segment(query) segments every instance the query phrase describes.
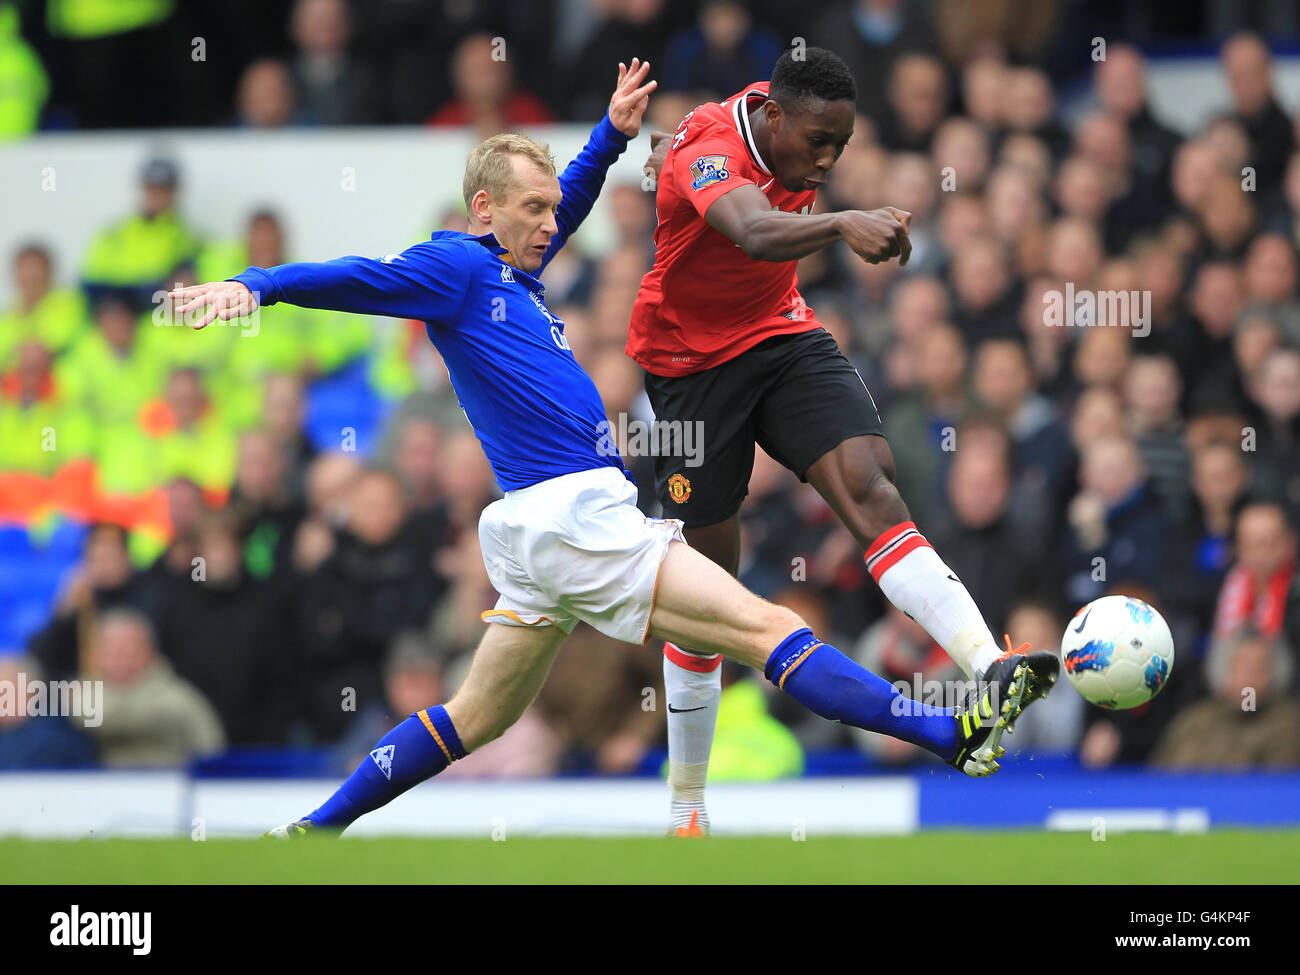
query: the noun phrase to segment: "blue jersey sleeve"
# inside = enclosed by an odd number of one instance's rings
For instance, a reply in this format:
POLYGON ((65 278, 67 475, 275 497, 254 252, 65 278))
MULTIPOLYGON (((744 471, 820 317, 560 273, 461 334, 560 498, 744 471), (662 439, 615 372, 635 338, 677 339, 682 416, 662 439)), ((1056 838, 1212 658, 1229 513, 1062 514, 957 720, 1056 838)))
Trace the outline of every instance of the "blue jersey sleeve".
POLYGON ((468 293, 473 266, 463 242, 458 240, 436 240, 419 243, 398 254, 378 259, 350 256, 319 263, 290 263, 267 269, 251 267, 231 279, 242 283, 259 298, 260 306, 285 302, 303 307, 442 322, 455 319, 468 293))
POLYGON ((607 171, 627 147, 628 137, 614 127, 607 114, 592 132, 586 145, 559 177, 563 197, 556 213, 558 231, 544 256, 539 275, 588 215, 602 188, 607 171))

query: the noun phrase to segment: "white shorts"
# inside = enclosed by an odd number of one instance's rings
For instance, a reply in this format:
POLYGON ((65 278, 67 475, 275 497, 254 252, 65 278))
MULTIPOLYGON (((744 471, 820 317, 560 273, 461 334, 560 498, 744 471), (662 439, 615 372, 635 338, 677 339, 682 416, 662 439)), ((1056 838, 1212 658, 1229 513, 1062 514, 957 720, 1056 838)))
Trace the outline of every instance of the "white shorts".
POLYGON ((661 563, 672 540, 683 540, 681 521, 648 518, 636 507, 637 489, 618 468, 607 467, 565 475, 510 492, 483 510, 479 524, 481 550, 490 579, 501 597, 493 610, 482 614, 484 621, 519 626, 557 626, 567 634, 582 620, 609 637, 640 645, 647 637, 661 563))

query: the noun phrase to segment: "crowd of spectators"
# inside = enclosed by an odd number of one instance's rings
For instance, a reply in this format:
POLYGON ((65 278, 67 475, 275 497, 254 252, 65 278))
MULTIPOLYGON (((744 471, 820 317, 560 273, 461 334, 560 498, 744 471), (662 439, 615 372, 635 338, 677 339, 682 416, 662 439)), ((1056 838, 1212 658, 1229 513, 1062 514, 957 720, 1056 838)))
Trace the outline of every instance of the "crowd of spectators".
MULTIPOLYGON (((1105 713, 1063 687, 1016 729, 1020 748, 1076 754, 1088 766, 1149 762, 1171 766, 1300 764, 1300 577, 1296 570, 1300 483, 1300 162, 1294 117, 1275 97, 1269 49, 1252 33, 1235 34, 1219 52, 1232 109, 1189 134, 1174 132, 1150 111, 1142 53, 1117 41, 1093 68, 1080 110, 1067 118, 1044 60, 1056 23, 1014 18, 953 26, 962 4, 870 2, 830 6, 808 38, 839 51, 859 73, 860 118, 818 206, 835 209, 894 205, 912 212, 912 261, 867 265, 838 245, 799 262, 800 291, 873 390, 898 462, 898 485, 919 526, 967 585, 996 633, 1052 649, 1078 606, 1109 591, 1145 597, 1168 618, 1178 651, 1172 681, 1150 705, 1105 713), (1061 295, 1131 293, 1133 301, 1081 319, 1061 295)), ((135 208, 78 256, 27 245, 12 260, 15 301, 0 321, 0 517, 16 521, 50 509, 92 522, 82 563, 24 653, 23 665, 52 679, 99 676, 131 721, 93 735, 105 764, 165 763, 231 746, 332 746, 343 769, 396 719, 447 696, 462 675, 495 597, 481 562, 475 524, 497 487, 420 325, 274 306, 250 341, 175 328, 151 296, 163 281, 211 279, 289 259, 292 215, 259 210, 241 242, 200 241, 177 208, 178 170, 162 158, 145 167, 135 208), (352 369, 387 406, 387 421, 372 455, 306 435, 302 415, 313 384, 352 369)), ((722 97, 770 71, 791 19, 729 3, 523 4, 514 30, 572 46, 562 77, 534 85, 543 69, 493 58, 493 33, 436 34, 450 65, 443 98, 419 101, 421 4, 377 3, 363 32, 340 0, 292 4, 293 57, 252 63, 239 79, 241 118, 256 125, 274 102, 281 122, 421 121, 492 131, 559 118, 596 118, 609 80, 582 75, 632 45, 656 62, 665 92, 651 100, 654 125, 667 130, 701 97, 722 97), (407 35, 377 64, 351 55, 349 37, 407 35), (556 22, 577 11, 587 14, 588 40, 556 22)), ((883 602, 854 543, 814 491, 760 452, 743 512, 743 582, 790 607, 868 667, 924 696, 931 681, 949 695, 961 675, 923 630, 883 602)), ((637 769, 664 741, 659 654, 618 645, 582 626, 567 644, 541 697, 510 733, 457 767, 459 775, 637 769)), ((623 353, 629 308, 653 254, 654 199, 638 183, 606 186, 615 243, 597 257, 566 248, 545 273, 549 302, 611 414, 649 420, 640 371, 623 353)), ((919 760, 913 749, 818 720, 741 671, 728 669, 714 776, 789 775, 810 749, 855 747, 887 767, 919 760)), ((646 511, 657 515, 649 458, 628 456, 646 511)), ((0 723, 0 749, 32 754, 31 742, 0 723)), ((85 761, 75 742, 58 736, 48 755, 85 761)))
MULTIPOLYGON (((585 121, 600 113, 612 63, 637 56, 654 64, 662 93, 685 93, 696 101, 710 92, 730 93, 764 74, 783 48, 797 41, 838 48, 857 77, 863 114, 881 120, 890 112, 889 90, 894 60, 902 53, 924 52, 958 68, 983 51, 998 50, 1017 62, 1042 64, 1058 86, 1072 83, 1089 68, 1089 40, 1096 36, 1196 43, 1247 28, 1294 38, 1300 26, 1293 4, 1271 0, 1196 0, 1175 4, 1096 0, 840 0, 808 6, 777 0, 367 0, 30 0, 0 0, 0 138, 34 130, 236 125, 253 127, 396 124, 473 125, 481 130, 552 121, 585 121)), ((927 98, 932 112, 943 108, 929 68, 913 61, 907 86, 919 111, 927 98)))

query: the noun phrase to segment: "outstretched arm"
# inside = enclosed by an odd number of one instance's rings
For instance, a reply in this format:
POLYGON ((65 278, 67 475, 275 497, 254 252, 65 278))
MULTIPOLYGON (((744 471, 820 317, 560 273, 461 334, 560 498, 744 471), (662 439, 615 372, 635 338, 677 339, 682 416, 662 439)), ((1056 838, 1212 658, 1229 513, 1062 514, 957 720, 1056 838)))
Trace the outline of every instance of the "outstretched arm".
POLYGON ((608 113, 594 129, 586 145, 559 177, 563 198, 556 212, 558 232, 553 238, 541 264, 543 269, 588 215, 603 186, 607 170, 625 150, 629 140, 639 133, 641 121, 651 93, 657 86, 657 81, 644 82, 651 65, 634 58, 630 67, 620 62, 618 82, 611 99, 608 113))
POLYGON ((715 200, 705 213, 705 220, 714 228, 737 243, 748 256, 756 260, 782 262, 800 259, 838 240, 844 240, 863 259, 873 264, 901 256, 900 264, 906 265, 912 249, 909 237, 910 213, 891 207, 870 211, 852 210, 821 214, 796 214, 772 209, 768 197, 753 185, 742 185, 715 200))
POLYGON ((380 259, 351 256, 320 263, 293 263, 266 269, 251 267, 228 281, 206 283, 172 291, 168 296, 183 303, 176 309, 181 315, 201 308, 206 309, 192 327, 201 328, 219 318, 223 320, 245 316, 260 306, 284 302, 304 307, 432 321, 453 320, 465 298, 470 270, 460 241, 428 241, 380 259))

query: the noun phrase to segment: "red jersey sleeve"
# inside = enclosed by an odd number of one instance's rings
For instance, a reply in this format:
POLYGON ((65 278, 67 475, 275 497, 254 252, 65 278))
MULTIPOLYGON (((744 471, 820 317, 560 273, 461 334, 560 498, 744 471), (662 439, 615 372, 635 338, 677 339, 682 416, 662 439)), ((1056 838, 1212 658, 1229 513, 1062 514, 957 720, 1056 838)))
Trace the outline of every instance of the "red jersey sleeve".
POLYGON ((672 151, 676 156, 673 174, 677 194, 690 202, 702 218, 715 200, 742 185, 756 185, 751 177, 746 150, 738 134, 721 125, 695 120, 688 117, 674 139, 672 151))

